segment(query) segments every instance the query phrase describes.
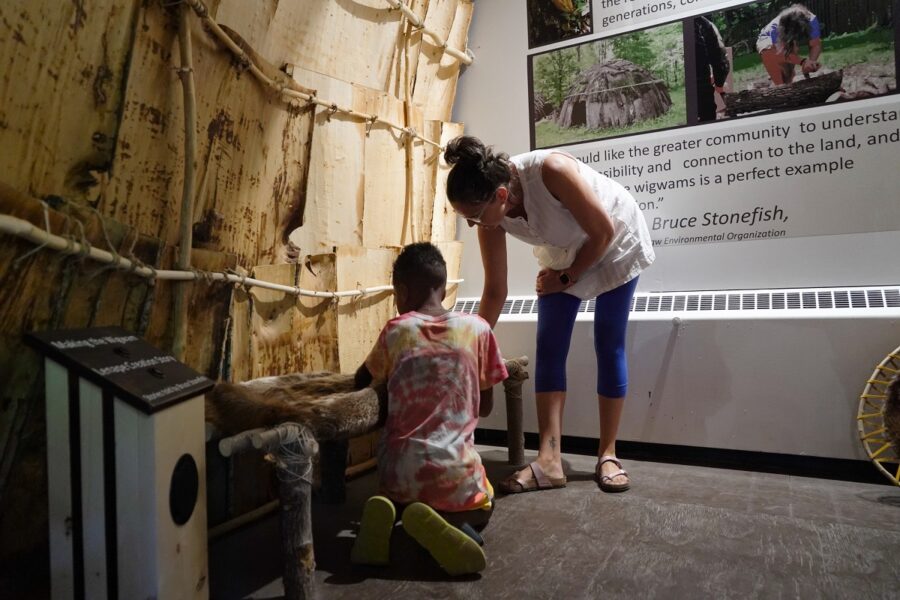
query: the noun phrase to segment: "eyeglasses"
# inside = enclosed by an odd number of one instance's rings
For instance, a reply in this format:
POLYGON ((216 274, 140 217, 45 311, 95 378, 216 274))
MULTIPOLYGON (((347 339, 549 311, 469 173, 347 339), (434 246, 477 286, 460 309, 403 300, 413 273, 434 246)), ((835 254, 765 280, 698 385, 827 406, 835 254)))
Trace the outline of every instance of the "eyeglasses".
POLYGON ((477 214, 469 216, 462 215, 465 220, 471 223, 476 224, 482 224, 482 219, 484 214, 496 198, 496 191, 491 195, 490 199, 485 202, 477 214))

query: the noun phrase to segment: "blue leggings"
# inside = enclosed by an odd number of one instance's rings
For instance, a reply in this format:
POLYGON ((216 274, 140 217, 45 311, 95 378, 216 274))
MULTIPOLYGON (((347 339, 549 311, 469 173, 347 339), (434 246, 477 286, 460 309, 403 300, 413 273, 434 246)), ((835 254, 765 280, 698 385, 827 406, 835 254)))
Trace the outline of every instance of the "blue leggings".
MULTIPOLYGON (((630 281, 597 297, 594 316, 594 342, 598 368, 597 381, 597 394, 615 398, 626 396, 628 375, 625 348, 625 335, 631 302, 638 280, 636 276, 630 281)), ((561 292, 538 297, 537 352, 535 370, 535 392, 566 391, 566 362, 577 313, 581 300, 572 295, 561 292)))

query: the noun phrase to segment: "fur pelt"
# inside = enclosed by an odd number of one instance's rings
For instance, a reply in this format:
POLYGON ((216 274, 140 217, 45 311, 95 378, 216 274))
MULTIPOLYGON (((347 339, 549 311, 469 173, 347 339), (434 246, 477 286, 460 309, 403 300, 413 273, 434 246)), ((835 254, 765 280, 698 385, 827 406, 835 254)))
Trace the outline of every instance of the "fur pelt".
POLYGON ((369 387, 358 390, 353 390, 353 376, 323 372, 260 378, 237 384, 219 383, 206 395, 206 419, 225 437, 250 429, 267 428, 286 422, 297 422, 309 426, 318 440, 347 439, 376 430, 383 424, 386 414, 386 389, 382 386, 375 388, 369 387))
POLYGON ((888 439, 892 442, 896 453, 900 454, 900 375, 897 375, 892 381, 888 388, 888 392, 884 407, 884 424, 888 435, 888 439))
MULTIPOLYGON (((220 435, 229 436, 254 428, 269 428, 285 422, 297 422, 309 426, 318 440, 349 439, 378 429, 385 422, 387 407, 387 392, 384 385, 354 390, 354 376, 325 372, 305 373, 260 378, 237 384, 219 383, 206 395, 206 420, 215 427, 220 435)), ((509 383, 518 382, 520 387, 523 380, 528 378, 527 356, 505 361, 510 377, 509 383)))

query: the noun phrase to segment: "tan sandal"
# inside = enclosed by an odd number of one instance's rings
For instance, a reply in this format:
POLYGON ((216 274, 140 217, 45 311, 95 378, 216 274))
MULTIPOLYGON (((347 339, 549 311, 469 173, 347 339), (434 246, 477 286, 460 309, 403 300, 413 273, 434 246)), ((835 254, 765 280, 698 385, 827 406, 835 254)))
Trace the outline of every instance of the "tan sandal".
POLYGON ((526 492, 560 488, 566 487, 567 481, 566 477, 554 478, 546 476, 539 464, 536 461, 529 464, 533 477, 527 480, 523 480, 518 478, 515 473, 511 475, 499 485, 500 490, 507 494, 513 494, 526 492))
POLYGON ((607 455, 600 458, 595 469, 595 478, 599 485, 601 490, 608 493, 624 492, 630 489, 630 481, 617 484, 611 482, 614 478, 621 475, 628 477, 628 473, 624 470, 620 461, 614 456, 607 455), (608 475, 603 475, 600 467, 607 462, 611 462, 619 467, 618 471, 608 475))

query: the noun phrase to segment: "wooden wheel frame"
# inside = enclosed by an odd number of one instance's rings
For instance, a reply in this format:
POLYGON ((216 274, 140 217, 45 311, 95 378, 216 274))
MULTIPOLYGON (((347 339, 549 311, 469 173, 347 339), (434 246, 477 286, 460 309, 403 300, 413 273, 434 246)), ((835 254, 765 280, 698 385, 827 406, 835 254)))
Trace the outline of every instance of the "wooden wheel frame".
POLYGON ((898 347, 879 363, 868 380, 860 398, 857 419, 857 424, 861 442, 867 454, 877 468, 896 485, 900 486, 900 448, 890 438, 885 422, 885 411, 889 390, 892 380, 900 375, 900 347, 898 347))

